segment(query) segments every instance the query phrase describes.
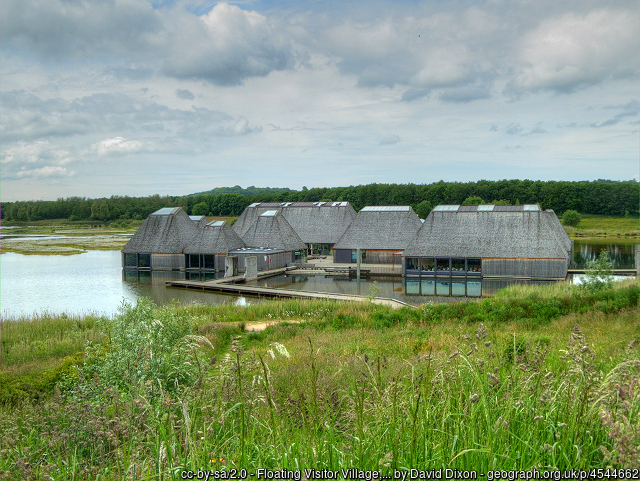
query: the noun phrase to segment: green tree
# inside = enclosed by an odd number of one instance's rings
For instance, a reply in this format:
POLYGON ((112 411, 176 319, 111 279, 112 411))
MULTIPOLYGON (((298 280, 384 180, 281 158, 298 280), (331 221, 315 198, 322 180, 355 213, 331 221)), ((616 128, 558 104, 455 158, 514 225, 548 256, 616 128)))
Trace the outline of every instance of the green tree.
POLYGON ((194 205, 192 210, 192 214, 195 215, 206 215, 209 211, 209 207, 207 203, 205 202, 201 202, 194 205))
POLYGON ((462 204, 462 205, 467 206, 476 205, 480 205, 484 204, 484 202, 481 197, 475 196, 470 196, 466 198, 462 204))
POLYGON ((566 226, 577 227, 581 220, 580 214, 574 210, 566 210, 562 218, 562 223, 566 226))
POLYGON ((586 278, 583 283, 584 288, 589 291, 599 291, 611 288, 613 283, 613 267, 610 261, 609 262, 606 249, 602 249, 597 259, 589 262, 585 270, 586 278))
POLYGON ((427 200, 423 200, 423 201, 419 203, 416 207, 415 211, 419 218, 424 219, 427 217, 433 208, 432 204, 427 200))

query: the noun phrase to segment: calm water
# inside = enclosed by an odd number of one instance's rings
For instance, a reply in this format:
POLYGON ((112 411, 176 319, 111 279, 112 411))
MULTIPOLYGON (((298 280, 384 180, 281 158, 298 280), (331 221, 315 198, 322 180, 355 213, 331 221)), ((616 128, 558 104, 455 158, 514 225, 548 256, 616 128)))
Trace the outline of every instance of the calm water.
POLYGON ((603 249, 606 250, 609 259, 616 269, 630 269, 635 267, 634 260, 634 251, 640 247, 638 240, 617 240, 614 242, 610 239, 604 239, 600 240, 590 240, 586 241, 578 240, 574 240, 574 251, 572 267, 577 269, 586 267, 589 261, 595 260, 603 249))
POLYGON ((89 251, 85 253, 69 256, 48 255, 44 256, 8 253, 0 255, 0 305, 2 317, 7 318, 48 312, 54 314, 64 313, 77 314, 91 312, 110 316, 116 313, 123 300, 134 302, 138 297, 149 297, 159 304, 198 302, 204 304, 220 304, 224 302, 236 302, 238 296, 232 296, 165 288, 164 281, 170 278, 184 278, 184 273, 156 273, 149 275, 126 275, 122 272, 120 251, 89 251))
MULTIPOLYGON (((73 256, 4 254, 0 255, 0 311, 4 319, 47 312, 54 314, 65 312, 69 314, 96 313, 110 316, 116 313, 123 300, 134 302, 138 297, 149 297, 160 305, 173 302, 210 304, 260 302, 253 298, 244 299, 236 296, 166 288, 164 282, 169 279, 185 279, 185 273, 171 272, 122 272, 120 251, 90 251, 73 256)), ((376 296, 397 299, 414 305, 430 301, 446 301, 468 297, 474 298, 494 295, 498 290, 517 281, 511 280, 476 280, 424 279, 420 282, 410 281, 405 284, 399 278, 378 278, 374 289, 372 280, 363 280, 359 283, 354 279, 339 277, 288 275, 258 281, 258 285, 322 292, 369 295, 377 288, 376 296)), ((595 242, 575 241, 574 265, 578 267, 597 256, 602 248, 607 249, 615 267, 630 268, 634 266, 633 251, 638 241, 614 243, 609 241, 595 242)))

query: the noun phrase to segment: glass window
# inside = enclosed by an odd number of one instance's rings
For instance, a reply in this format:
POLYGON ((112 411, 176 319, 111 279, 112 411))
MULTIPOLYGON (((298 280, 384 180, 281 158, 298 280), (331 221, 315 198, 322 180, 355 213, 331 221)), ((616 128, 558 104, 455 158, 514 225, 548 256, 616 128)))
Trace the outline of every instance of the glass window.
POLYGON ((406 294, 409 295, 419 295, 420 283, 421 282, 415 281, 407 281, 406 284, 406 294))
POLYGON ((419 269, 419 259, 417 258, 411 257, 407 257, 406 260, 406 267, 407 271, 415 271, 411 273, 417 274, 417 273, 419 269))
POLYGON ((435 293, 435 281, 433 280, 422 280, 421 285, 421 291, 422 295, 434 295, 435 293))
POLYGON ((447 280, 439 280, 436 284, 436 295, 441 296, 449 296, 450 294, 450 282, 447 280))
POLYGON ((467 272, 474 273, 481 273, 481 262, 482 262, 480 258, 468 258, 467 261, 467 272))
POLYGON ((133 253, 126 253, 125 256, 124 263, 125 267, 137 267, 137 254, 133 253))
POLYGON ((441 272, 442 271, 449 271, 449 258, 436 258, 436 261, 437 271, 441 272))
POLYGON ((434 258, 421 258, 421 268, 423 272, 433 272, 435 263, 434 258))
POLYGON ((465 259, 463 258, 453 258, 451 264, 452 264, 451 268, 452 272, 464 273, 465 269, 465 259))
POLYGON ((208 255, 204 255, 204 267, 207 269, 214 269, 215 267, 215 255, 209 254, 208 255))
POLYGON ((150 268, 151 266, 151 255, 150 253, 148 254, 138 254, 138 267, 146 268, 150 268))

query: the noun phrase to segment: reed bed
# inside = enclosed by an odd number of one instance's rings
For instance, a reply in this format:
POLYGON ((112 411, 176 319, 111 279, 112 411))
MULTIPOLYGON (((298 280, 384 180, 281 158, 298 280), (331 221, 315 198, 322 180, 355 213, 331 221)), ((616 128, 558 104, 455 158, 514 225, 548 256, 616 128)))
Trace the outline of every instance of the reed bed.
POLYGON ((639 353, 640 319, 635 281, 603 293, 557 290, 515 292, 484 301, 395 311, 370 304, 299 301, 269 302, 246 308, 196 306, 156 308, 147 301, 128 307, 113 320, 95 320, 91 332, 100 333, 48 388, 48 396, 4 399, 0 411, 0 479, 180 479, 184 470, 285 470, 358 468, 386 473, 409 468, 488 471, 497 469, 548 470, 639 467, 640 461, 640 357, 639 353), (241 322, 262 319, 283 321, 260 332, 247 332, 241 322), (552 316, 538 316, 553 300, 560 304, 552 316))

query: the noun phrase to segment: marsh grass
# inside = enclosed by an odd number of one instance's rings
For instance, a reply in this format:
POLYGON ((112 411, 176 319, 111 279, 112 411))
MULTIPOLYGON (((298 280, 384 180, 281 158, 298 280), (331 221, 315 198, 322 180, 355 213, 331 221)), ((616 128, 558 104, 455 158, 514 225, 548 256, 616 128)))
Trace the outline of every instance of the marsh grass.
MULTIPOLYGON (((118 388, 79 361, 76 382, 35 401, 19 400, 0 407, 0 478, 13 479, 179 479, 181 469, 282 468, 288 469, 353 467, 386 471, 396 468, 505 469, 549 469, 631 467, 640 463, 639 317, 635 283, 618 286, 610 292, 590 294, 571 288, 558 287, 540 291, 520 288, 480 302, 393 311, 376 305, 301 301, 270 302, 248 307, 175 306, 148 312, 156 319, 174 315, 191 319, 191 335, 206 336, 212 346, 201 343, 200 358, 181 358, 171 369, 188 371, 189 376, 177 376, 177 389, 158 389, 154 378, 133 376, 118 388), (283 320, 260 333, 243 332, 237 320, 283 320), (530 315, 557 300, 559 310, 545 322, 530 322, 530 315), (494 314, 487 322, 472 321, 470 312, 475 316, 494 314)), ((151 351, 143 336, 138 336, 132 363, 149 362, 151 351)), ((185 337, 176 336, 175 347, 185 337)))
POLYGON ((585 237, 603 237, 607 236, 624 237, 640 237, 640 229, 639 222, 637 217, 612 217, 583 214, 581 221, 577 227, 563 226, 568 234, 572 237, 580 238, 585 237))

